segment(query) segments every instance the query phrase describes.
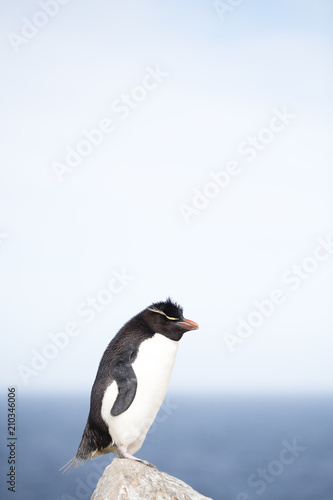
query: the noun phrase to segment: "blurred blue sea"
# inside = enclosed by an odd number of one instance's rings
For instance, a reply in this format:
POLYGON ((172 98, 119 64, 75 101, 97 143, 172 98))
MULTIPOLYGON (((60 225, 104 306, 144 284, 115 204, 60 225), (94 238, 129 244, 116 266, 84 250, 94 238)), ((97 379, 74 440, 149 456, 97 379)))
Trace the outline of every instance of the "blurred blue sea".
MULTIPOLYGON (((229 396, 191 397, 178 395, 168 396, 140 451, 136 455, 153 463, 157 468, 181 479, 203 494, 217 500, 333 500, 333 402, 327 398, 315 397, 233 397, 229 396), (284 451, 287 443, 295 452, 284 451)), ((89 499, 102 472, 114 456, 110 454, 90 462, 70 475, 64 476, 58 471, 76 452, 88 414, 89 397, 49 396, 29 397, 18 394, 17 406, 18 428, 17 457, 17 490, 15 494, 7 491, 5 475, 8 471, 6 444, 6 423, 2 418, 1 473, 1 499, 30 500, 82 500, 89 499)))

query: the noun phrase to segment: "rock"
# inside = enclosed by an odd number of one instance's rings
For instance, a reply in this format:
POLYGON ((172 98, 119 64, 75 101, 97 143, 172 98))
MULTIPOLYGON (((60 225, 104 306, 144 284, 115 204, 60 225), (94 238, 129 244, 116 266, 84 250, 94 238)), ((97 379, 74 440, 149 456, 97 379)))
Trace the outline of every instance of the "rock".
POLYGON ((159 471, 155 467, 150 467, 140 462, 127 459, 121 459, 116 457, 109 466, 107 466, 94 491, 91 500, 211 500, 197 492, 181 480, 159 471))

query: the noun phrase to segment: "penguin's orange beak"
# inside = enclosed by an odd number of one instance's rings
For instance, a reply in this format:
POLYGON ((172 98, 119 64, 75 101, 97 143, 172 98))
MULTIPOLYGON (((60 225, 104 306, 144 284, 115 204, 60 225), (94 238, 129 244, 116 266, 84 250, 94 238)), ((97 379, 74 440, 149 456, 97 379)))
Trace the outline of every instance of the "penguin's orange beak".
POLYGON ((184 319, 183 321, 179 321, 177 324, 180 326, 182 326, 185 330, 189 331, 190 330, 195 330, 199 328, 198 324, 193 321, 192 321, 188 319, 184 319))

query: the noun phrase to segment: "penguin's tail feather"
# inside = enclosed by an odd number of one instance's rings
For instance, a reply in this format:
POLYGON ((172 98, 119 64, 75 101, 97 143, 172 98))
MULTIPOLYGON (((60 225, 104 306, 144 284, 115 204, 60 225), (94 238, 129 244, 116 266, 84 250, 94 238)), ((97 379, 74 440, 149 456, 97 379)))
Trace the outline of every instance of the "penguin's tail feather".
POLYGON ((84 430, 82 438, 79 446, 76 455, 59 470, 64 474, 68 474, 82 465, 86 460, 95 458, 101 455, 115 450, 112 445, 110 435, 91 427, 88 421, 84 430))
POLYGON ((66 475, 70 473, 82 465, 86 459, 79 458, 76 454, 69 462, 68 462, 62 467, 58 470, 61 471, 62 471, 62 473, 66 475))

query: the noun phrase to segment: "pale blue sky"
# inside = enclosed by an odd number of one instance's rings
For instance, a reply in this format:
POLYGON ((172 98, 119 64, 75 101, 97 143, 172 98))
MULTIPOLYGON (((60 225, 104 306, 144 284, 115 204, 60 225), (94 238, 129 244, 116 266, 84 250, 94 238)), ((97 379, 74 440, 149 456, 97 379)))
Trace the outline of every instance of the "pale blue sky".
POLYGON ((2 96, 2 160, 0 250, 3 347, 2 384, 19 386, 22 390, 89 391, 103 350, 125 321, 152 302, 170 295, 184 306, 185 315, 200 324, 200 331, 188 333, 182 340, 172 381, 172 390, 263 391, 323 391, 332 390, 332 321, 330 313, 332 292, 333 254, 292 292, 282 278, 289 269, 311 256, 321 237, 333 236, 331 144, 332 120, 332 4, 327 1, 244 1, 221 21, 209 1, 183 1, 69 2, 15 53, 7 34, 20 34, 25 18, 32 20, 41 7, 31 0, 4 4, 1 19, 2 96), (254 308, 253 301, 267 299, 274 288, 281 288, 286 300, 231 354, 224 339, 225 332, 235 333, 239 316, 247 317, 254 308), (52 167, 53 161, 64 162, 68 146, 74 149, 83 138, 82 130, 95 129, 105 117, 114 122, 114 130, 59 183, 52 167), (194 188, 202 192, 210 180, 209 173, 224 168, 230 160, 239 162, 241 172, 186 225, 178 206, 192 203, 194 188), (30 367, 34 349, 40 353, 50 341, 49 334, 63 330, 67 322, 76 322, 81 330, 26 386, 17 372, 18 364, 30 367), (112 278, 112 271, 124 269, 135 278, 88 324, 77 313, 78 306, 101 291, 112 278), (149 67, 168 74, 123 120, 112 109, 113 102, 143 82, 149 67), (249 161, 239 153, 240 144, 261 133, 279 109, 295 117, 249 161))

